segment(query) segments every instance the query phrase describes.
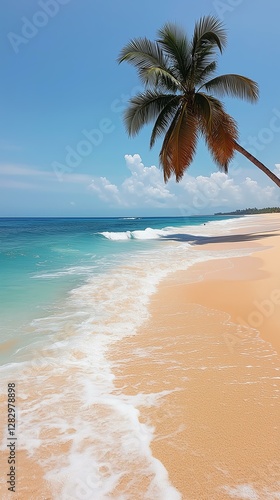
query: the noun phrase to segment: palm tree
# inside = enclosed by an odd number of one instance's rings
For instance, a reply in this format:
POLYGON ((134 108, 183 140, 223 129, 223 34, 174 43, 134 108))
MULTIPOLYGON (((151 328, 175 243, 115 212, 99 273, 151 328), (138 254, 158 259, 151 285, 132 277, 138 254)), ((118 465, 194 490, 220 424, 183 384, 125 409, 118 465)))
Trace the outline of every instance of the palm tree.
POLYGON ((154 42, 146 38, 138 38, 130 41, 122 50, 118 59, 119 63, 126 61, 136 67, 139 77, 145 86, 145 90, 131 98, 125 114, 125 123, 129 135, 134 137, 147 122, 155 121, 150 140, 151 148, 160 135, 165 135, 159 156, 160 164, 163 169, 165 183, 174 173, 177 181, 181 179, 194 157, 199 136, 203 136, 215 162, 221 170, 227 173, 229 163, 236 150, 241 153, 265 173, 280 187, 280 179, 238 143, 238 131, 236 122, 225 110, 223 103, 215 97, 228 95, 254 102, 258 100, 258 84, 245 76, 234 74, 214 76, 217 65, 217 51, 222 52, 226 44, 226 33, 220 21, 212 16, 204 16, 195 25, 193 37, 190 41, 185 33, 176 25, 168 23, 158 32, 158 39, 154 42))

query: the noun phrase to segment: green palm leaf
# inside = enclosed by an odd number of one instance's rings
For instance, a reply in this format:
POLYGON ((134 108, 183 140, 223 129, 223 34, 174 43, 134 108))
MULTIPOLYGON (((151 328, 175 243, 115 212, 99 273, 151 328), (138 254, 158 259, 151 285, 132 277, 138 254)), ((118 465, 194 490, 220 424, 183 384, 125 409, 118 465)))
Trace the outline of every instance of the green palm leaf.
POLYGON ((176 96, 172 95, 166 95, 161 94, 156 91, 147 90, 146 92, 137 95, 131 99, 128 107, 125 113, 125 121, 127 130, 129 135, 132 136, 136 135, 144 125, 158 117, 159 113, 170 103, 176 96))
POLYGON ((167 56, 169 57, 173 71, 181 81, 186 81, 191 66, 191 62, 190 44, 184 32, 175 25, 170 23, 164 25, 164 27, 158 31, 159 38, 157 41, 159 45, 167 56))
POLYGON ((204 83, 206 79, 216 71, 217 64, 216 61, 213 61, 208 64, 202 69, 201 68, 200 74, 198 70, 196 72, 197 77, 195 81, 193 82, 197 85, 201 85, 200 89, 204 83))
POLYGON ((213 91, 217 95, 223 96, 230 95, 234 97, 238 97, 253 102, 257 100, 259 95, 257 83, 252 80, 243 76, 234 74, 228 74, 219 76, 211 80, 204 84, 205 89, 210 92, 213 91))
POLYGON ((171 122, 178 108, 181 98, 180 96, 172 97, 159 114, 152 131, 150 142, 150 147, 152 148, 157 138, 161 135, 165 133, 171 122))
POLYGON ((192 44, 192 56, 193 60, 192 75, 191 79, 194 84, 199 82, 199 76, 215 59, 217 48, 221 53, 226 44, 226 33, 221 22, 212 16, 205 16, 198 21, 195 26, 192 44))
POLYGON ((146 38, 133 39, 123 48, 118 59, 119 62, 126 61, 135 66, 141 80, 145 84, 146 90, 132 98, 125 113, 125 123, 129 135, 136 135, 144 125, 155 120, 150 141, 151 148, 159 136, 165 134, 159 157, 166 182, 173 173, 177 181, 181 179, 185 171, 193 160, 199 133, 204 137, 214 160, 220 169, 227 172, 229 162, 236 150, 242 153, 264 172, 280 187, 280 180, 260 162, 242 148, 237 142, 238 132, 236 123, 233 118, 226 113, 223 104, 213 95, 227 95, 255 102, 258 97, 258 87, 256 82, 241 75, 231 74, 213 77, 216 67, 217 51, 223 52, 227 39, 224 27, 220 20, 212 16, 204 16, 196 24, 191 42, 182 30, 172 23, 165 24, 158 34, 158 38, 154 43, 146 38))
POLYGON ((226 32, 222 24, 219 20, 212 16, 203 16, 195 25, 193 40, 193 44, 192 53, 193 57, 197 54, 206 49, 211 49, 215 47, 218 47, 221 53, 226 44, 227 40, 226 32))
POLYGON ((146 38, 138 38, 140 39, 135 39, 128 43, 122 50, 118 59, 119 63, 126 61, 135 66, 138 72, 138 74, 141 80, 145 85, 156 86, 160 85, 170 90, 175 91, 181 87, 181 83, 172 73, 168 65, 168 60, 156 42, 152 42, 146 38))
POLYGON ((153 42, 146 38, 139 38, 130 41, 121 51, 119 56, 117 60, 120 63, 124 61, 128 62, 132 64, 138 68, 139 67, 150 65, 154 66, 155 65, 166 69, 166 64, 167 60, 157 43, 153 42))
POLYGON ((182 86, 180 80, 173 76, 171 72, 156 66, 152 66, 148 67, 144 67, 139 70, 139 76, 143 83, 147 86, 161 88, 169 91, 176 92, 179 90, 182 90, 182 86))

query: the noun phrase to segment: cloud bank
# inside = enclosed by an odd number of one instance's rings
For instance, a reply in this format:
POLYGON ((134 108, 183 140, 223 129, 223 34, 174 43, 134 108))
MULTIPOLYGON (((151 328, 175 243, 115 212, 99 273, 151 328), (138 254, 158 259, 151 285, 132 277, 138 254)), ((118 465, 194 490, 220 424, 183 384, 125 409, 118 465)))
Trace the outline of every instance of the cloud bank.
MULTIPOLYGON (((172 180, 165 184, 161 170, 155 166, 145 167, 139 154, 125 155, 126 165, 129 171, 129 176, 119 185, 113 184, 105 177, 94 177, 88 188, 97 195, 101 201, 106 202, 111 208, 130 208, 143 207, 171 209, 175 208, 188 215, 194 215, 202 213, 210 213, 219 209, 236 209, 240 208, 274 206, 280 204, 280 196, 278 188, 271 183, 269 179, 260 184, 250 177, 241 177, 237 171, 231 176, 218 171, 206 176, 200 175, 196 177, 186 174, 179 184, 172 180)), ((275 174, 280 174, 280 164, 276 164, 275 174)))
MULTIPOLYGON (((124 180, 114 183, 106 176, 93 177, 90 173, 74 172, 64 173, 62 179, 58 178, 55 172, 50 170, 44 170, 21 164, 0 164, 0 173, 2 190, 2 213, 14 213, 15 206, 29 213, 38 212, 38 206, 41 213, 69 213, 65 207, 70 206, 72 210, 71 214, 91 214, 100 216, 104 214, 108 215, 141 213, 147 215, 166 215, 170 214, 191 215, 209 214, 221 211, 228 211, 251 207, 280 206, 280 195, 279 188, 256 168, 245 169, 233 164, 228 175, 218 171, 205 175, 192 176, 188 172, 178 184, 173 178, 165 185, 161 169, 154 165, 150 166, 145 166, 139 154, 125 155, 126 172, 124 180), (250 176, 246 174, 246 170, 250 172, 250 176)), ((280 177, 280 163, 276 163, 274 172, 280 177)))

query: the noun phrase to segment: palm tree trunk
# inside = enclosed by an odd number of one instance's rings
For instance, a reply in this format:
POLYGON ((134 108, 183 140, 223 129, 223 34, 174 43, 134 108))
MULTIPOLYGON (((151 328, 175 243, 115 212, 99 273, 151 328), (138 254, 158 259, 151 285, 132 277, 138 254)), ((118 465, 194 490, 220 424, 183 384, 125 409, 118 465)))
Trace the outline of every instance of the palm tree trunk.
POLYGON ((280 179, 262 163, 246 150, 239 144, 235 141, 235 149, 242 154, 249 160, 254 164, 261 170, 279 187, 280 187, 280 179))

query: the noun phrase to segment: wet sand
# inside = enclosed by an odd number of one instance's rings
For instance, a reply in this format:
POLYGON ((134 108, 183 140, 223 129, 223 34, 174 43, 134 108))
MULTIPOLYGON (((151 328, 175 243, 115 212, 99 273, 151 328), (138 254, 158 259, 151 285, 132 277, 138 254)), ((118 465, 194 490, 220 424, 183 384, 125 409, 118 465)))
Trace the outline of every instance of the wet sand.
MULTIPOLYGON (((234 248, 251 248, 251 256, 212 260, 194 265, 186 271, 178 272, 161 282, 157 292, 151 298, 149 310, 150 316, 135 335, 114 344, 109 353, 115 377, 115 394, 134 396, 142 403, 135 403, 139 410, 139 420, 153 430, 152 454, 168 471, 170 483, 176 488, 184 500, 215 500, 242 499, 265 500, 280 498, 280 439, 279 432, 280 412, 279 397, 280 383, 279 332, 280 318, 280 229, 280 215, 269 215, 248 219, 248 226, 234 232, 233 237, 213 238, 211 243, 194 245, 195 251, 209 250, 213 253, 234 248)), ((2 481, 0 488, 5 499, 28 500, 50 500, 57 497, 35 458, 19 448, 17 456, 17 493, 7 494, 6 484, 2 481)), ((105 499, 144 500, 152 477, 134 478, 132 471, 123 475, 114 492, 105 499)), ((69 450, 63 445, 44 435, 39 459, 49 459, 52 454, 66 456, 69 450)), ((49 388, 66 383, 63 377, 52 380, 51 370, 48 386, 40 388, 40 367, 34 374, 34 401, 39 391, 42 402, 47 399, 49 388)), ((80 488, 78 494, 69 490, 68 498, 86 498, 90 500, 106 500, 80 488)), ((7 471, 7 455, 3 453, 0 459, 1 470, 7 471)), ((131 443, 132 448, 144 446, 146 438, 143 434, 143 442, 131 443)), ((88 407, 96 419, 99 408, 88 407)), ((100 426, 102 422, 104 408, 100 408, 100 426)), ((66 408, 71 413, 73 407, 66 408)))
POLYGON ((143 393, 151 395, 151 407, 139 407, 141 420, 154 428, 153 454, 167 469, 170 481, 186 500, 224 500, 234 498, 265 500, 280 498, 280 435, 279 431, 280 413, 280 263, 280 231, 274 230, 280 223, 279 215, 268 215, 263 219, 266 226, 252 223, 250 230, 242 228, 240 240, 208 244, 210 251, 232 248, 250 248, 254 250, 251 256, 207 261, 193 266, 188 271, 177 273, 161 283, 150 304, 150 318, 137 334, 115 346, 112 356, 114 362, 117 388, 128 395, 143 393), (152 397, 155 393, 159 394, 155 404, 152 397), (243 237, 254 232, 254 238, 243 237))

